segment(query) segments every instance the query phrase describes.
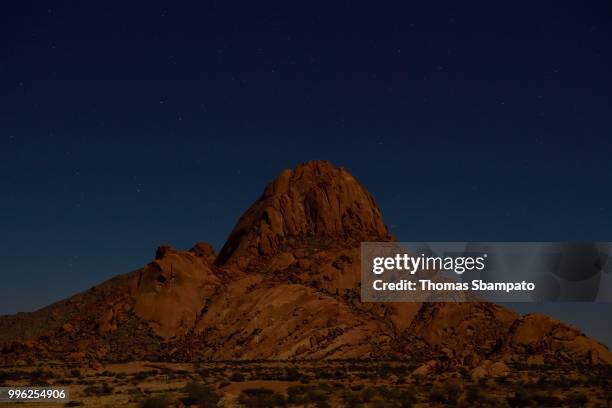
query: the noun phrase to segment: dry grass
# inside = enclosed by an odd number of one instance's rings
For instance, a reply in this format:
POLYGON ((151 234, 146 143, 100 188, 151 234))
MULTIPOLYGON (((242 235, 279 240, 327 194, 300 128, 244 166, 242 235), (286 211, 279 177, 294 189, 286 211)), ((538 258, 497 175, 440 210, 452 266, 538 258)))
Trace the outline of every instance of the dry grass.
MULTIPOLYGON (((279 362, 211 362, 192 364, 133 362, 122 364, 110 364, 98 370, 82 367, 51 365, 0 369, 0 386, 29 386, 35 381, 53 386, 70 386, 72 406, 101 407, 118 407, 209 406, 218 402, 220 406, 240 406, 241 402, 250 406, 291 406, 402 407, 415 406, 502 407, 527 406, 608 406, 612 397, 612 368, 605 366, 516 366, 507 378, 486 378, 475 382, 459 372, 437 374, 426 377, 415 377, 411 375, 415 365, 407 362, 350 360, 344 361, 279 362)), ((59 404, 20 404, 40 408, 59 404)))

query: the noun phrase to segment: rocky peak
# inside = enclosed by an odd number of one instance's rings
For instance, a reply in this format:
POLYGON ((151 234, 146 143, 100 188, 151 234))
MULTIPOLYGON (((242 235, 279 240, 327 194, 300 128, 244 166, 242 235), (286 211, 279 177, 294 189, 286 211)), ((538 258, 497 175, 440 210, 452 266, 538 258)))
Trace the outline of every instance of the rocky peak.
POLYGON ((205 259, 212 264, 215 260, 217 255, 216 255, 215 251, 211 245, 207 243, 198 242, 188 251, 197 256, 205 259))
POLYGON ((168 255, 173 253, 175 254, 179 252, 176 249, 169 245, 161 245, 156 249, 155 258, 156 260, 160 260, 164 258, 168 255))
POLYGON ((370 193, 344 168, 336 168, 328 161, 312 161, 301 164, 292 170, 283 170, 276 179, 266 187, 262 196, 241 217, 218 256, 216 264, 225 264, 235 261, 273 255, 305 239, 329 239, 342 242, 348 240, 354 242, 370 240, 388 240, 392 239, 384 222, 380 211, 370 193))
POLYGON ((213 248, 205 243, 198 243, 188 251, 180 251, 168 245, 161 245, 156 252, 155 260, 144 267, 134 272, 130 277, 131 297, 135 314, 148 322, 156 334, 166 339, 187 332, 192 326, 201 310, 205 300, 213 294, 221 283, 212 266, 215 256, 213 248))

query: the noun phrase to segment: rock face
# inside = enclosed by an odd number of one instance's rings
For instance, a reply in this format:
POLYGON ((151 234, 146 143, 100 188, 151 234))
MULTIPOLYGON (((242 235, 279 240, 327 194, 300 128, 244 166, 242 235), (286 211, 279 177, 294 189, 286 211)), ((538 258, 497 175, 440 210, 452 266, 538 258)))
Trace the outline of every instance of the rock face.
POLYGON ((216 262, 220 265, 235 263, 244 268, 259 258, 276 254, 307 240, 345 241, 349 240, 357 243, 361 241, 384 241, 392 239, 383 221, 381 213, 372 197, 359 183, 354 177, 343 168, 336 168, 326 161, 314 161, 300 165, 293 170, 284 170, 265 190, 263 194, 246 212, 240 219, 219 254, 216 262))
POLYGON ((542 315, 520 316, 497 305, 482 303, 360 303, 359 241, 393 241, 372 196, 345 170, 333 167, 330 162, 308 162, 280 174, 241 218, 218 256, 209 244, 199 243, 188 251, 180 251, 166 245, 157 249, 154 261, 140 269, 114 278, 75 296, 34 312, 0 317, 0 364, 50 359, 88 362, 157 359, 183 361, 198 359, 226 360, 239 359, 406 358, 424 364, 414 373, 423 375, 459 366, 472 370, 472 375, 506 375, 506 363, 532 361, 539 364, 559 362, 612 363, 612 355, 606 347, 558 321, 542 315))
POLYGON ((183 335, 193 327, 201 311, 205 300, 212 296, 220 283, 219 277, 212 272, 210 253, 197 246, 195 251, 179 252, 168 246, 163 246, 156 251, 156 259, 138 272, 135 287, 132 291, 133 309, 136 315, 148 322, 156 333, 166 339, 173 336, 183 335))
MULTIPOLYGON (((514 323, 510 331, 509 344, 511 348, 521 353, 532 356, 536 355, 540 356, 548 354, 556 355, 558 359, 567 360, 569 355, 578 354, 588 356, 588 361, 594 363, 602 362, 612 364, 612 354, 602 345, 595 344, 578 330, 563 324, 557 320, 544 315, 536 313, 527 315, 514 323)), ((533 360, 538 361, 545 358, 538 357, 533 360)))

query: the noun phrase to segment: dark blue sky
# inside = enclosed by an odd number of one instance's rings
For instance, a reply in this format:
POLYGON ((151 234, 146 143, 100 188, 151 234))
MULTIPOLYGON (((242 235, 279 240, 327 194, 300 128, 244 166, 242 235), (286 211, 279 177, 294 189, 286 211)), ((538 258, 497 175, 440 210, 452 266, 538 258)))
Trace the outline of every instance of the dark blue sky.
MULTIPOLYGON (((112 5, 91 2, 13 3, 0 11, 0 273, 3 279, 0 313, 32 310, 147 263, 161 242, 185 249, 197 241, 207 241, 219 249, 239 216, 280 170, 310 159, 327 159, 350 170, 374 194, 394 235, 403 241, 612 240, 611 138, 612 134, 612 5, 609 1, 585 2, 469 2, 419 2, 413 6, 347 2, 306 3, 200 2, 198 6, 177 6, 171 2, 112 5)), ((611 305, 541 306, 612 344, 609 321, 597 320, 612 313, 611 305)))

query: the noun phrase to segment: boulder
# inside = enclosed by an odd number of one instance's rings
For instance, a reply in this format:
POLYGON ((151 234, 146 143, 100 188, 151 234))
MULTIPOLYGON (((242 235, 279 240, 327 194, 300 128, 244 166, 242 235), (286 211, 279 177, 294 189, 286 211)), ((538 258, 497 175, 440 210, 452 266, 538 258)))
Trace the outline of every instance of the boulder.
POLYGON ((488 374, 493 377, 499 377, 506 376, 510 373, 510 369, 509 368, 504 362, 499 361, 492 364, 488 367, 488 374))
POLYGON ((421 365, 412 372, 413 377, 414 376, 427 376, 436 372, 439 364, 436 360, 431 360, 421 365))
POLYGON ((472 380, 477 381, 481 378, 488 376, 488 372, 487 369, 481 366, 478 366, 472 370, 471 375, 472 380))

